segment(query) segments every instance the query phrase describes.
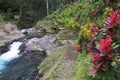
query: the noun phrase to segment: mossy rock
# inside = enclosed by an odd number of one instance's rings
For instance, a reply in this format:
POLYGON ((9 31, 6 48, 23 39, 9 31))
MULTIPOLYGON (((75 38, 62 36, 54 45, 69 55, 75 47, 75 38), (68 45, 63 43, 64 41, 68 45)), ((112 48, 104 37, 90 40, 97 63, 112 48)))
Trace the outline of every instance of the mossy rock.
POLYGON ((65 40, 75 39, 77 35, 72 31, 70 30, 65 29, 65 30, 58 31, 60 32, 58 34, 60 39, 67 39, 65 40))
POLYGON ((37 22, 36 26, 37 24, 37 26, 40 25, 44 26, 45 29, 50 33, 58 33, 59 31, 59 27, 58 29, 59 24, 58 26, 55 21, 51 18, 47 19, 49 18, 46 18, 42 20, 37 22))

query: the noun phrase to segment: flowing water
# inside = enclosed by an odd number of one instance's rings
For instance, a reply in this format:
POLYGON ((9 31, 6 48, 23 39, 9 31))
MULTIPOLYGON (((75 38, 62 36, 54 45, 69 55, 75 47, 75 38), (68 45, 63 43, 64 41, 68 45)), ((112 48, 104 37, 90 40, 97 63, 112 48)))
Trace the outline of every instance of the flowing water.
POLYGON ((13 45, 12 43, 8 52, 4 53, 0 56, 0 73, 2 73, 2 71, 5 67, 7 63, 20 56, 17 54, 20 52, 19 48, 22 43, 23 42, 14 42, 13 45))
POLYGON ((20 52, 19 48, 22 43, 23 42, 13 42, 9 47, 9 51, 5 53, 0 56, 0 80, 38 80, 40 79, 36 79, 37 69, 38 65, 41 63, 45 56, 45 54, 43 54, 43 52, 38 51, 28 52, 24 55, 22 56, 18 55, 20 54, 20 52))

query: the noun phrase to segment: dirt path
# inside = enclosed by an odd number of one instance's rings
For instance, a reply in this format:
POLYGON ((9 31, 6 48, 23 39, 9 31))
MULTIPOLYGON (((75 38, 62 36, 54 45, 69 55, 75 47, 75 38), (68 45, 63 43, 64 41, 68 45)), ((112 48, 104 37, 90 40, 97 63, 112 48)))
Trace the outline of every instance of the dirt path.
POLYGON ((75 53, 74 48, 73 46, 68 46, 64 57, 62 60, 61 65, 62 65, 61 70, 61 72, 60 70, 56 78, 52 79, 55 80, 69 80, 70 73, 74 65, 74 63, 76 59, 77 53, 75 53))
POLYGON ((45 72, 42 74, 44 74, 42 78, 40 79, 43 80, 69 80, 70 74, 71 71, 74 65, 75 59, 76 61, 77 54, 74 50, 74 46, 68 45, 70 46, 67 46, 61 50, 62 52, 62 54, 58 52, 57 54, 51 56, 54 57, 47 60, 45 61, 47 62, 43 62, 47 64, 42 64, 46 66, 49 64, 52 66, 49 66, 49 68, 47 68, 47 71, 45 67, 45 72))

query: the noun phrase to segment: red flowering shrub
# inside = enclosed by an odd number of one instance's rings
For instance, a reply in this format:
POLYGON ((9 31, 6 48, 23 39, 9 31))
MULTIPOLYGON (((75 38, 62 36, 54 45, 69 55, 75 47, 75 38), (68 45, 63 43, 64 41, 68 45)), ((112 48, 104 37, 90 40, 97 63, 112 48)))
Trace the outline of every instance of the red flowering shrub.
POLYGON ((105 22, 107 25, 106 33, 111 36, 111 37, 114 41, 116 38, 116 32, 115 31, 117 27, 113 27, 116 26, 120 23, 120 17, 119 10, 115 11, 114 13, 114 11, 110 12, 109 17, 106 18, 105 22))
POLYGON ((108 28, 112 28, 117 25, 120 21, 120 16, 118 12, 119 11, 115 11, 115 13, 113 10, 111 13, 110 11, 109 17, 106 18, 105 22, 108 26, 108 28))
MULTIPOLYGON (((82 46, 78 45, 75 47, 76 51, 80 51, 81 50, 82 52, 80 53, 86 53, 87 55, 88 51, 84 52, 84 48, 85 49, 87 48, 89 52, 91 52, 92 53, 88 54, 90 58, 91 56, 91 61, 93 68, 89 70, 89 73, 95 73, 99 72, 101 75, 103 71, 108 71, 108 72, 114 68, 114 63, 116 67, 117 65, 118 64, 114 61, 118 61, 120 58, 120 49, 119 51, 120 45, 119 46, 120 42, 119 40, 120 38, 119 34, 120 36, 119 30, 120 32, 120 24, 119 26, 120 20, 120 11, 116 10, 118 11, 113 11, 114 9, 112 8, 112 9, 108 7, 108 10, 106 10, 106 15, 101 17, 102 16, 98 16, 101 18, 95 18, 98 19, 102 19, 96 23, 101 23, 104 25, 102 25, 100 24, 100 26, 97 24, 90 25, 90 28, 88 24, 87 26, 86 24, 91 23, 89 24, 93 24, 91 22, 92 18, 98 15, 99 14, 101 14, 98 12, 102 12, 105 10, 101 7, 103 6, 104 7, 102 4, 100 7, 99 5, 99 10, 97 9, 91 9, 91 10, 88 15, 90 19, 89 21, 85 21, 88 22, 85 24, 86 26, 82 26, 80 29, 80 33, 78 39, 78 44, 82 44, 80 45, 82 46), (101 21, 104 18, 102 17, 106 17, 105 20, 105 21, 101 21), (83 47, 82 50, 81 49, 81 47, 83 47), (102 23, 105 22, 104 23, 104 24, 102 23), (118 56, 119 54, 119 58, 118 56), (86 35, 83 35, 84 34, 86 35), (87 37, 88 36, 90 37, 87 37), (115 48, 116 47, 118 48, 115 48)), ((115 6, 114 4, 110 4, 111 7, 113 7, 115 6)), ((96 22, 96 21, 93 20, 92 22, 96 22)), ((88 65, 92 66, 89 64, 88 64, 88 65)), ((96 78, 92 79, 94 80, 96 78)))
POLYGON ((94 73, 98 72, 98 70, 102 69, 104 71, 108 70, 110 66, 110 64, 112 61, 112 55, 110 53, 112 49, 111 43, 112 41, 110 37, 111 36, 106 36, 106 38, 105 39, 101 38, 100 39, 99 43, 100 41, 100 48, 91 47, 89 50, 93 53, 89 54, 90 56, 91 58, 92 56, 92 62, 94 66, 95 67, 88 72, 90 73, 94 73))
POLYGON ((89 70, 89 73, 96 73, 101 70, 104 71, 110 70, 108 69, 111 67, 111 63, 114 61, 116 56, 115 55, 114 53, 113 55, 113 50, 118 56, 119 54, 119 53, 117 49, 112 48, 112 44, 113 42, 116 43, 117 35, 116 37, 117 32, 116 34, 117 29, 116 31, 117 27, 116 29, 117 26, 120 22, 120 16, 118 12, 119 11, 112 11, 111 13, 110 11, 109 17, 107 17, 105 21, 107 28, 99 28, 99 26, 95 24, 93 24, 93 28, 91 30, 93 36, 92 37, 91 43, 89 44, 88 49, 88 50, 92 53, 88 55, 92 58, 92 63, 94 66, 94 68, 89 70), (98 37, 99 39, 99 48, 97 47, 96 46, 95 42, 98 37), (102 37, 100 36, 105 37, 105 39, 101 38, 99 38, 100 37, 102 37), (104 35, 99 35, 99 34, 103 34, 104 35))

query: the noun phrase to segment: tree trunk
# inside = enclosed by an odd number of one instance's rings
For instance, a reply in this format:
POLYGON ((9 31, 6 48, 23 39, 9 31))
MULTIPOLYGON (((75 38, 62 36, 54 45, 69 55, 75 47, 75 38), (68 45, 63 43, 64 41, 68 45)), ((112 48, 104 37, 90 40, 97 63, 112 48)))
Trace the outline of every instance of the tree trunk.
POLYGON ((46 0, 46 5, 47 11, 47 15, 49 15, 49 7, 48 0, 46 0))
POLYGON ((21 4, 20 9, 19 17, 17 21, 18 22, 19 22, 21 18, 22 14, 22 6, 21 4))

